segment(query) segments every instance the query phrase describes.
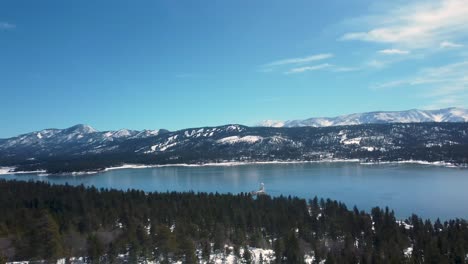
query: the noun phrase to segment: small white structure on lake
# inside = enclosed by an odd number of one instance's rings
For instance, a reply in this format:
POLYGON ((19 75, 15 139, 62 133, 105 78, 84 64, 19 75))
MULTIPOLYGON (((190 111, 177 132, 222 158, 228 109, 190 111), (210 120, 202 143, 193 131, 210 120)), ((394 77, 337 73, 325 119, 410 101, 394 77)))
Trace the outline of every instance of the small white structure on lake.
POLYGON ((266 194, 264 183, 261 183, 260 186, 259 190, 255 191, 252 191, 251 194, 254 195, 266 195, 267 193, 266 194))

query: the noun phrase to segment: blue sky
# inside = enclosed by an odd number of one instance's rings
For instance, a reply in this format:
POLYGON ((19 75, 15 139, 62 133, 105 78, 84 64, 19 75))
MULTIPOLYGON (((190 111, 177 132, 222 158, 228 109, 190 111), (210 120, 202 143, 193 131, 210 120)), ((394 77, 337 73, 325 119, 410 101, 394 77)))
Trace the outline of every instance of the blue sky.
POLYGON ((0 138, 50 127, 62 128, 84 122, 100 130, 158 128, 177 129, 230 123, 253 124, 266 119, 285 120, 379 110, 432 109, 453 106, 468 107, 468 6, 465 0, 385 1, 358 0, 354 1, 331 0, 325 1, 201 1, 50 1, 0 0, 0 138))

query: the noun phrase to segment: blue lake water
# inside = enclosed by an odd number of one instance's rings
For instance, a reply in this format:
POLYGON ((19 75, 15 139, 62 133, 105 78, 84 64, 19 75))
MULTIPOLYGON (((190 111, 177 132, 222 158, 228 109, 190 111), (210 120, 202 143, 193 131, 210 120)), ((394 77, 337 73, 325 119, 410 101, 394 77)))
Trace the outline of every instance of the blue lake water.
POLYGON ((265 185, 267 192, 271 195, 290 195, 306 198, 320 197, 333 199, 345 202, 351 209, 355 204, 360 209, 368 210, 375 206, 387 206, 395 211, 397 217, 404 219, 415 213, 424 218, 440 219, 461 218, 468 219, 468 169, 439 167, 426 165, 403 164, 379 165, 361 165, 357 163, 305 163, 303 164, 257 164, 233 166, 169 167, 112 170, 96 174, 75 176, 69 175, 40 176, 34 175, 1 175, 0 178, 23 180, 39 180, 57 184, 64 184, 94 186, 99 188, 132 189, 140 189, 146 191, 185 191, 231 193, 249 192, 258 188, 262 181, 265 185))

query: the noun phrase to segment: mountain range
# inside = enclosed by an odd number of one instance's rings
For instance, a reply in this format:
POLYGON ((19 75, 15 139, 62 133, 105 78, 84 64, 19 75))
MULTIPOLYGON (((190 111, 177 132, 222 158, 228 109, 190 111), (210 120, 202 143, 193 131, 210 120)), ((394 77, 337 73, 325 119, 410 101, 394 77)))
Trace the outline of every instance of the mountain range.
POLYGON ((421 110, 415 109, 404 111, 381 111, 351 114, 334 117, 324 117, 310 118, 302 120, 294 120, 282 121, 266 120, 259 123, 258 126, 271 127, 303 127, 307 126, 316 127, 321 127, 347 125, 371 124, 388 123, 409 123, 432 122, 468 122, 468 109, 458 108, 452 107, 454 108, 448 108, 436 110, 421 110))
POLYGON ((99 132, 87 125, 78 125, 65 129, 48 129, 0 140, 0 167, 13 167, 18 171, 32 171, 43 170, 52 173, 101 170, 108 167, 126 164, 195 164, 229 162, 290 161, 314 161, 340 159, 358 159, 365 162, 420 160, 432 162, 442 162, 464 165, 468 164, 468 123, 464 122, 425 122, 423 123, 392 123, 321 127, 249 127, 235 124, 213 127, 190 128, 171 132, 166 130, 145 130, 141 131, 125 130, 99 132))

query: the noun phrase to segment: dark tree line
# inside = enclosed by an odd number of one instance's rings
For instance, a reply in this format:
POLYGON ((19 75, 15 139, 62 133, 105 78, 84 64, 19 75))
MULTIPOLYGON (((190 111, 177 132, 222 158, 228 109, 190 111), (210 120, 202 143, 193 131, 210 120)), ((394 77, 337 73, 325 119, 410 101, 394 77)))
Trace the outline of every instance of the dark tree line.
POLYGON ((0 181, 0 262, 19 260, 44 260, 51 261, 61 258, 84 256, 89 263, 119 263, 124 260, 133 263, 143 259, 157 259, 164 263, 179 260, 185 263, 197 263, 202 260, 207 260, 212 253, 229 253, 225 245, 232 246, 234 255, 245 263, 252 261, 252 253, 246 250, 247 246, 274 249, 276 263, 304 263, 304 254, 313 254, 317 263, 323 259, 328 263, 467 263, 468 243, 468 223, 464 220, 437 221, 433 223, 423 220, 415 215, 406 220, 407 226, 397 223, 393 212, 388 209, 375 208, 369 213, 354 208, 349 210, 343 203, 315 198, 309 201, 292 197, 278 197, 260 196, 256 198, 247 194, 165 193, 146 193, 135 190, 122 191, 48 184, 39 182, 0 181), (410 246, 413 250, 411 254, 404 254, 410 246))

